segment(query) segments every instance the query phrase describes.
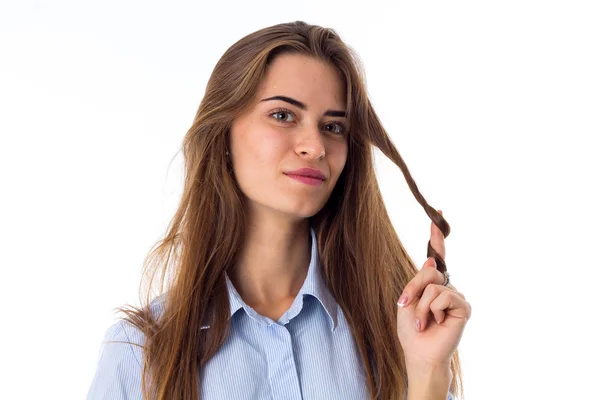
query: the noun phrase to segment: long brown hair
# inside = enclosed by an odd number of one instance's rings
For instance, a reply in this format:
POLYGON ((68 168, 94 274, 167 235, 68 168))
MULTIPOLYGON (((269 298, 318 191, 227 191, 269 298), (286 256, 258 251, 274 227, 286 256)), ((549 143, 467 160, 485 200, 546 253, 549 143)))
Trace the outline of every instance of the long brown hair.
MULTIPOLYGON (((364 363, 372 399, 400 399, 405 397, 407 382, 403 351, 396 333, 397 300, 404 287, 418 270, 404 248, 388 216, 375 175, 372 146, 376 146, 401 169, 412 192, 429 217, 447 237, 451 229, 441 215, 424 200, 401 157, 389 138, 368 99, 361 62, 355 52, 343 42, 334 30, 297 21, 268 27, 245 36, 226 51, 214 68, 192 125, 184 137, 182 147, 185 163, 185 180, 181 200, 163 238, 156 243, 146 257, 140 292, 141 308, 126 305, 115 309, 125 314, 124 318, 145 334, 142 388, 145 399, 199 399, 197 374, 225 341, 230 329, 229 306, 225 274, 234 263, 245 237, 243 195, 236 182, 226 155, 232 121, 251 104, 268 67, 276 56, 283 53, 293 53, 312 56, 329 63, 341 72, 347 91, 346 110, 350 124, 346 165, 327 203, 309 222, 317 234, 318 252, 323 270, 323 278, 345 315, 364 363), (149 307, 156 282, 164 299, 163 311, 158 316, 149 307), (212 329, 199 330, 206 317, 212 329), (145 281, 147 285, 145 300, 142 295, 145 281)), ((462 377, 457 350, 451 360, 452 379, 451 391, 462 397, 462 377)), ((445 269, 443 261, 428 243, 428 253, 445 269)))

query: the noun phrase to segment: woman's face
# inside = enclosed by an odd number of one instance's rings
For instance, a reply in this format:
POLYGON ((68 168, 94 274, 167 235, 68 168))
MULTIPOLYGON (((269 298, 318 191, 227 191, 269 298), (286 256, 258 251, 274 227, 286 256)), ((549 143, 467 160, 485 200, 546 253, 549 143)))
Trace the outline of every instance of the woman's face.
POLYGON ((346 127, 349 120, 344 116, 346 100, 342 76, 334 67, 309 56, 284 54, 276 57, 270 66, 254 101, 247 112, 234 121, 231 130, 230 155, 236 180, 247 200, 250 211, 276 211, 299 219, 313 216, 325 205, 345 165, 348 146, 346 127), (300 168, 311 168, 321 171, 326 178, 316 185, 304 183, 285 174, 300 168), (289 98, 293 104, 281 99, 266 100, 275 96, 283 96, 289 98))

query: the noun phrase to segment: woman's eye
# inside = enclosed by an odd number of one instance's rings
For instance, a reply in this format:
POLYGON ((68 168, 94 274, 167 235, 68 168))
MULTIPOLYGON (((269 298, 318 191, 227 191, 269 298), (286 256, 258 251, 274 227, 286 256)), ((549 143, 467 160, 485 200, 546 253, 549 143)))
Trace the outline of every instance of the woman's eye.
POLYGON ((327 129, 331 132, 338 134, 344 134, 346 130, 346 127, 341 123, 329 123, 325 125, 326 129, 328 127, 333 127, 334 131, 327 129), (337 130, 336 128, 337 126, 337 130))
POLYGON ((288 115, 290 116, 292 115, 291 112, 290 112, 286 110, 276 110, 270 114, 271 116, 275 115, 276 116, 275 119, 280 122, 291 122, 284 116, 288 115), (283 118, 278 118, 278 116, 283 116, 283 118))

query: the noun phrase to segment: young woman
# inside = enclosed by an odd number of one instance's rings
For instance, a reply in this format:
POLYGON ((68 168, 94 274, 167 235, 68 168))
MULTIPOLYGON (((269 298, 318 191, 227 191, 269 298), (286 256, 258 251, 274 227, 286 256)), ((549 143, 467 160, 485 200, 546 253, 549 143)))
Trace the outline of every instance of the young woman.
POLYGON ((444 238, 451 232, 448 223, 423 198, 370 104, 358 58, 334 31, 299 21, 271 26, 248 35, 229 48, 216 65, 192 125, 184 138, 185 180, 181 202, 164 239, 152 250, 145 261, 151 283, 142 307, 119 307, 126 316, 108 329, 88 399, 355 399, 447 399, 463 392, 457 347, 472 307, 449 282, 445 266, 444 238), (414 195, 433 222, 427 260, 419 271, 404 249, 387 214, 373 167, 373 144, 400 167, 414 195), (162 293, 151 301, 152 284, 158 275, 162 293))

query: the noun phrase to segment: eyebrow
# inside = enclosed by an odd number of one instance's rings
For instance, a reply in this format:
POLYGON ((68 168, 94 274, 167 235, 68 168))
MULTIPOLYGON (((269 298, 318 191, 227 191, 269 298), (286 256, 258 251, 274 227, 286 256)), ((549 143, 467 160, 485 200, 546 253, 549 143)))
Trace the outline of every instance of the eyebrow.
MULTIPOLYGON (((260 100, 262 101, 277 100, 281 100, 289 103, 303 110, 307 110, 307 106, 303 103, 290 97, 278 95, 267 98, 260 100)), ((327 110, 324 114, 325 116, 340 117, 346 117, 345 111, 337 110, 327 110)))

